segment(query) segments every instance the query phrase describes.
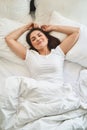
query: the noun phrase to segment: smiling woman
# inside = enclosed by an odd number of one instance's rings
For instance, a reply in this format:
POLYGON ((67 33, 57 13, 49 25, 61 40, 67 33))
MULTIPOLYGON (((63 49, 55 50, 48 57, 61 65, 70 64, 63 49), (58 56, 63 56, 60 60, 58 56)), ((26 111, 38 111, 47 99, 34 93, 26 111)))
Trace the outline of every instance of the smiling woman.
POLYGON ((64 26, 54 25, 42 25, 39 29, 39 25, 38 25, 31 23, 30 24, 23 26, 20 28, 19 28, 6 36, 6 41, 9 47, 19 56, 25 61, 29 69, 31 76, 31 78, 38 80, 45 80, 55 82, 63 80, 63 67, 65 55, 72 47, 75 44, 79 37, 79 28, 75 27, 64 26), (68 36, 60 43, 59 39, 55 38, 48 33, 52 31, 59 31, 63 33, 66 33, 68 36), (30 47, 30 49, 25 48, 25 47, 18 42, 18 38, 25 32, 28 31, 29 29, 29 31, 26 36, 26 40, 30 47), (44 59, 47 54, 48 58, 47 59, 44 59), (36 61, 37 59, 38 63, 36 65, 36 61), (57 78, 52 78, 52 77, 56 77, 57 78), (44 57, 41 56, 43 55, 44 57), (43 62, 43 58, 44 60, 43 62), (32 71, 33 70, 35 71, 32 71), (51 71, 48 71, 49 70, 51 71))
POLYGON ((79 35, 79 28, 75 27, 64 26, 54 25, 44 25, 40 27, 42 28, 36 28, 37 25, 32 23, 29 24, 24 26, 14 31, 6 36, 6 41, 9 47, 18 55, 23 59, 25 59, 26 55, 26 48, 20 44, 19 43, 18 41, 17 41, 20 36, 25 32, 31 29, 28 34, 27 33, 26 39, 31 48, 31 49, 35 50, 40 54, 46 55, 44 54, 47 53, 49 54, 51 49, 56 48, 60 43, 60 47, 65 54, 71 49, 78 39, 79 35), (48 33, 52 31, 58 31, 62 33, 64 33, 68 35, 61 43, 61 45, 59 39, 55 38, 48 33))

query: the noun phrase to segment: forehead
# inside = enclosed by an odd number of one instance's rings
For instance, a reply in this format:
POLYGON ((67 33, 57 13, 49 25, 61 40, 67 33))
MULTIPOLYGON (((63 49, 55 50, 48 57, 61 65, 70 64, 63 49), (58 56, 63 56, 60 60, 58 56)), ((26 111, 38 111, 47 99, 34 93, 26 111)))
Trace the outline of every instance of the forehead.
POLYGON ((39 34, 43 34, 44 36, 44 33, 38 30, 33 31, 30 35, 30 37, 31 37, 35 36, 39 34))

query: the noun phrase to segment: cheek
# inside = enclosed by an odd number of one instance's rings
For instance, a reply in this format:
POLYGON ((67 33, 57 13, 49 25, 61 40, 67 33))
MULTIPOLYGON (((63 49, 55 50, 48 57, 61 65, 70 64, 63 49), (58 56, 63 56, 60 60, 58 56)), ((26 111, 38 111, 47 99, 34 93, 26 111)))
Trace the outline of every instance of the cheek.
POLYGON ((31 41, 31 44, 34 46, 36 42, 35 41, 31 41))
POLYGON ((33 47, 36 49, 37 49, 37 46, 35 41, 34 41, 32 42, 31 42, 33 47))
POLYGON ((48 39, 45 38, 45 43, 48 44, 48 39))

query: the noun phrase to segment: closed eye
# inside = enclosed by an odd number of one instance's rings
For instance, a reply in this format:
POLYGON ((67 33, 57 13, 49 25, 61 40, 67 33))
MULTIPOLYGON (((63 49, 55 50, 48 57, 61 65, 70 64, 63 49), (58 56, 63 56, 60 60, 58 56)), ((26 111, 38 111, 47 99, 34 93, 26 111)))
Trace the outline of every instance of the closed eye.
POLYGON ((32 36, 31 41, 35 41, 35 39, 37 38, 33 37, 32 36))
POLYGON ((42 36, 39 32, 38 36, 41 37, 42 36))
POLYGON ((36 39, 36 37, 41 37, 42 36, 41 33, 38 33, 37 36, 33 36, 31 39, 31 41, 35 41, 36 39))

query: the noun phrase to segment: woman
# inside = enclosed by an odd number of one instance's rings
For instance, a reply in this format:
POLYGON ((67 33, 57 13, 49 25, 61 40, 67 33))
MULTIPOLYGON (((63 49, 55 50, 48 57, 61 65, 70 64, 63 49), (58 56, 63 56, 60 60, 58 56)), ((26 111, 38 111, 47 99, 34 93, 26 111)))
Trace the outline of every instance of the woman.
POLYGON ((31 78, 39 80, 45 80, 53 82, 55 82, 63 80, 63 68, 64 58, 67 52, 74 46, 77 41, 79 37, 79 28, 75 27, 62 26, 56 25, 43 25, 40 27, 36 24, 31 23, 29 24, 24 26, 14 31, 8 35, 6 37, 6 42, 10 48, 14 51, 14 53, 21 57, 26 63, 29 69, 29 73, 31 74, 31 78), (20 36, 25 32, 27 31, 30 30, 26 37, 26 39, 29 45, 30 45, 30 49, 29 50, 17 41, 20 36), (52 31, 54 31, 63 33, 67 34, 67 36, 60 44, 60 41, 48 34, 52 31))

